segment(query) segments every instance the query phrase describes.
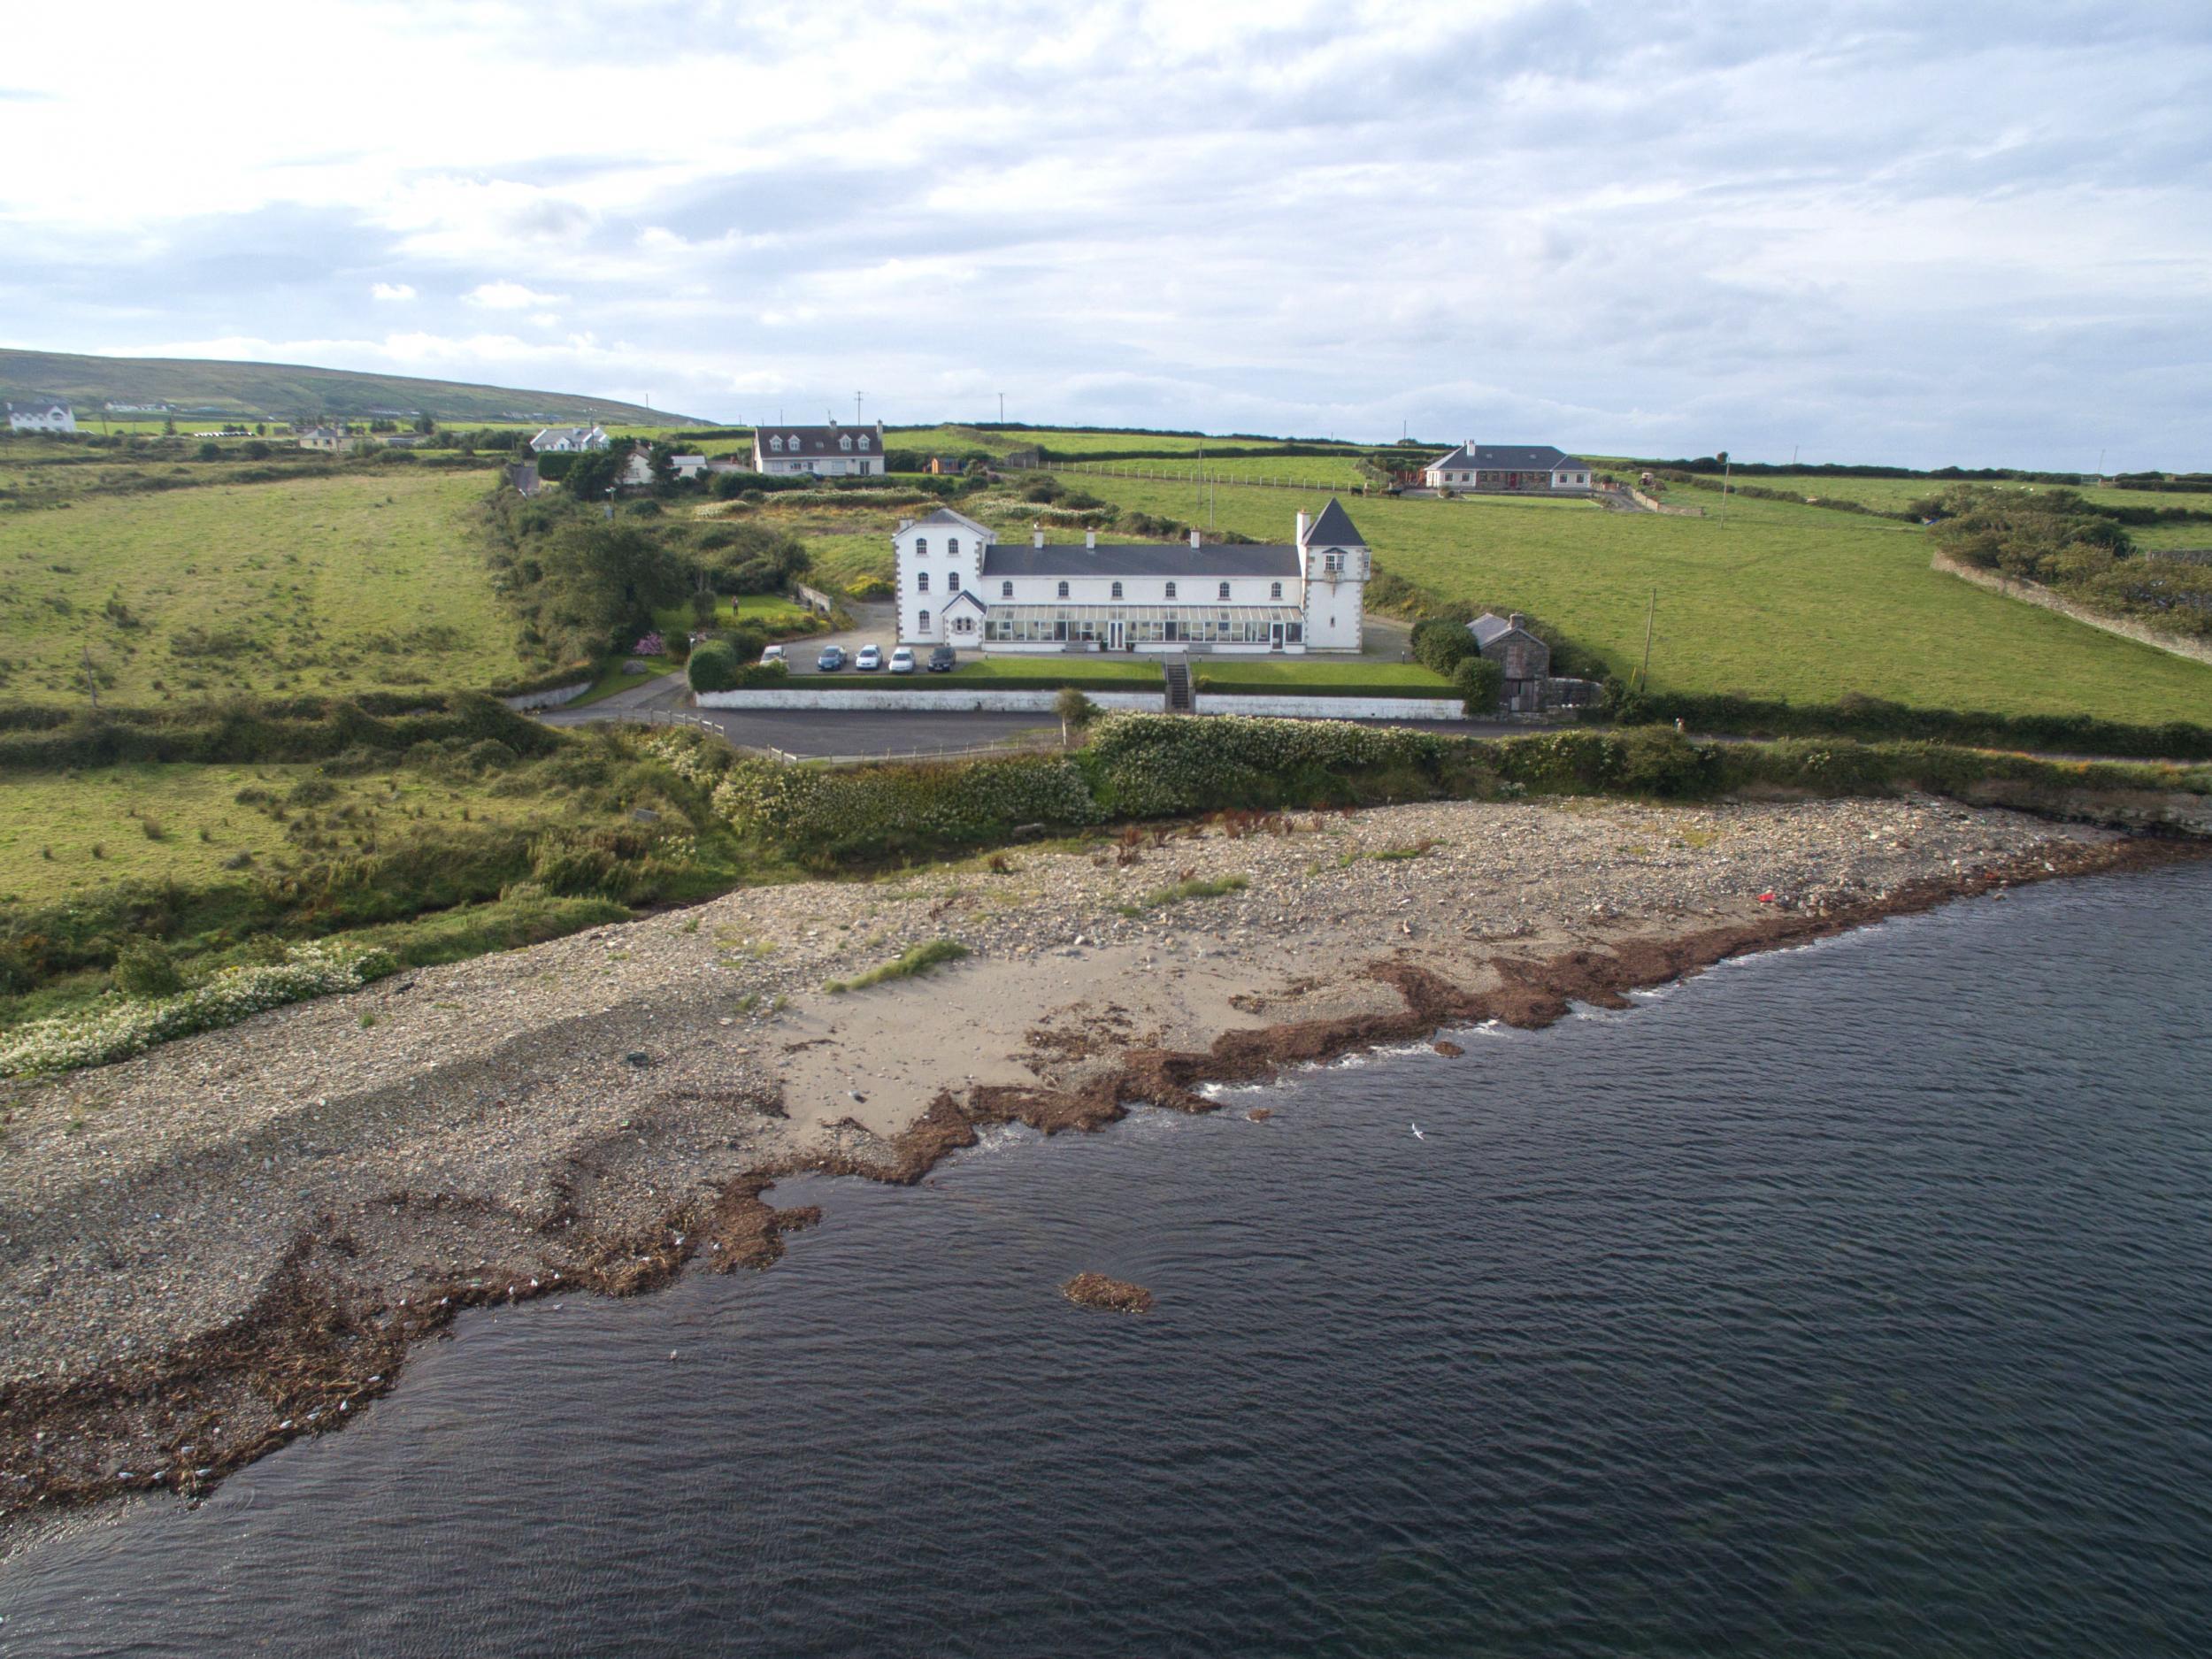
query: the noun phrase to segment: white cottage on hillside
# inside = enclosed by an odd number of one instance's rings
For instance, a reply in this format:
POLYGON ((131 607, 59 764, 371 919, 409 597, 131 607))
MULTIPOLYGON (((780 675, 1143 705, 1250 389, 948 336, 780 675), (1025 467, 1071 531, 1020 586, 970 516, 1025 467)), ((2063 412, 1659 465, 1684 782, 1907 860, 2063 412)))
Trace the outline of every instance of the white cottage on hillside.
POLYGON ((901 526, 895 534, 899 639, 912 643, 947 642, 991 652, 1142 651, 1155 653, 1257 653, 1361 649, 1364 585, 1372 570, 1370 551, 1339 502, 1333 498, 1317 518, 1298 513, 1294 542, 1276 545, 1203 544, 1194 531, 1189 543, 1099 543, 1094 532, 1081 543, 1047 543, 1038 530, 1026 543, 1001 544, 989 528, 948 508, 901 526))
POLYGON ((5 408, 11 432, 76 433, 78 428, 69 404, 58 401, 41 400, 26 403, 7 402, 5 408))
POLYGON ((1592 487, 1591 463, 1549 446, 1479 445, 1471 441, 1428 465, 1423 474, 1428 488, 1448 491, 1586 492, 1592 487))
POLYGON ((605 450, 611 447, 611 440, 602 426, 595 424, 588 427, 550 427, 541 430, 528 442, 533 453, 569 453, 605 450))
POLYGON ((756 431, 753 471, 777 474, 810 472, 819 476, 881 476, 887 472, 882 425, 846 428, 833 422, 823 426, 762 426, 756 431))

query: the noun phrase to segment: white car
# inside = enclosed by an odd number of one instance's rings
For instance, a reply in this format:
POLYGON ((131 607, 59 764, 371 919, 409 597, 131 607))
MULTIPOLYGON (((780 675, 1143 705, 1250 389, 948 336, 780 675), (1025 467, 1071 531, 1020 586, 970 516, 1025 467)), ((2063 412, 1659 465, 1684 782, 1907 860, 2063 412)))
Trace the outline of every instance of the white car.
POLYGON ((878 645, 871 643, 863 646, 858 652, 855 664, 856 670, 864 672, 879 670, 883 665, 882 654, 878 645))
POLYGON ((916 672, 916 660, 912 649, 903 645, 895 649, 890 657, 888 667, 890 672, 895 674, 910 674, 916 672))
POLYGON ((762 664, 786 662, 785 648, 781 643, 767 645, 763 651, 760 660, 762 664))

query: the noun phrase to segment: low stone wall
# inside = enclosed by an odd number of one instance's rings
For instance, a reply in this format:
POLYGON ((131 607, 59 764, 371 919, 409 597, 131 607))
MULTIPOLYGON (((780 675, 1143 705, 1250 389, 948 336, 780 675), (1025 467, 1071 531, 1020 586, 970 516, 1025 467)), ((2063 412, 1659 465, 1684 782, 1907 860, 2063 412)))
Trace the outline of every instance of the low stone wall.
POLYGON ((1678 507, 1667 505, 1640 488, 1630 487, 1627 493, 1640 505, 1651 511, 1667 516, 1705 517, 1703 507, 1678 507))
POLYGON ((1962 563, 1938 551, 1932 559, 1932 568, 1955 576, 1982 588, 2053 611, 2087 626, 2171 654, 2212 664, 2212 644, 2165 634, 2131 619, 2105 615, 2067 599, 2043 586, 1962 563))
POLYGON ((574 700, 592 689, 595 680, 587 680, 572 685, 501 698, 501 702, 511 710, 526 711, 558 708, 574 700))

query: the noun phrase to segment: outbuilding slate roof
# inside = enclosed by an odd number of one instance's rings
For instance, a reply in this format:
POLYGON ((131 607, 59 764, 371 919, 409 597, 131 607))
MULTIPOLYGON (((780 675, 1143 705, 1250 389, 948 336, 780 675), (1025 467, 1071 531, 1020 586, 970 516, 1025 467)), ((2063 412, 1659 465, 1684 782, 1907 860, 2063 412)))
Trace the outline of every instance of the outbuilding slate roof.
POLYGON ((1516 629, 1508 618, 1486 612, 1466 625, 1479 649, 1485 649, 1502 637, 1517 632, 1531 639, 1537 637, 1523 629, 1516 629))
POLYGON ((981 572, 985 578, 1043 577, 1155 577, 1198 580, 1243 578, 1296 578, 1300 572, 1298 548, 1289 545, 1208 545, 1194 549, 1186 543, 1101 544, 1094 548, 1062 543, 1045 545, 993 543, 986 550, 981 572))

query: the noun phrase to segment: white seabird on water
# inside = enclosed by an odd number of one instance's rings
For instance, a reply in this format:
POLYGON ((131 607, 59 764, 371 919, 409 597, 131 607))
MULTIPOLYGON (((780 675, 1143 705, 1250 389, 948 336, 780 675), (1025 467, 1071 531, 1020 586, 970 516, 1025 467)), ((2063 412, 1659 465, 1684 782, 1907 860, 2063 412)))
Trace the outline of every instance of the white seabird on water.
POLYGON ((1418 1140, 1425 1140, 1425 1136, 1416 1122, 1409 1125, 1413 1137, 1418 1140))

